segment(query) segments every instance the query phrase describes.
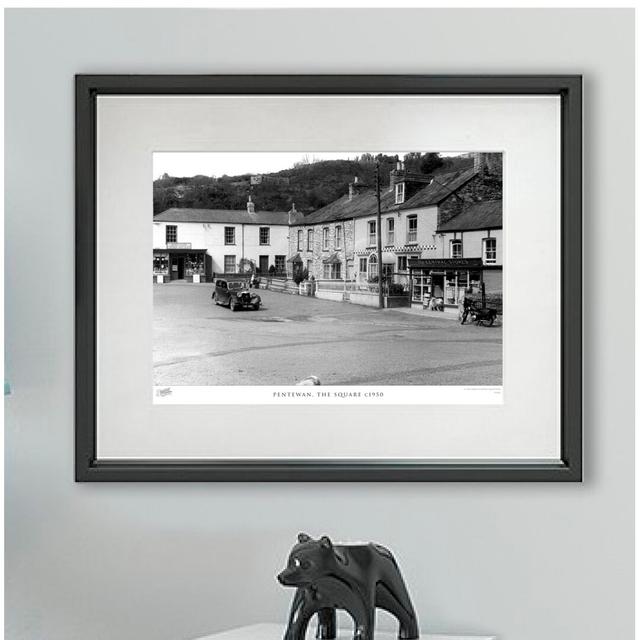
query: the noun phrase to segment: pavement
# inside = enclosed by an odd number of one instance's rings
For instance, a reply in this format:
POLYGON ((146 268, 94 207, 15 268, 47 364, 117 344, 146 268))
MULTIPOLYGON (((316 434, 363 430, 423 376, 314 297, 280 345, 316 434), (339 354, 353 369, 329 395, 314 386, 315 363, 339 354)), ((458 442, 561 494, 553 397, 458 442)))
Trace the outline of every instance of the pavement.
POLYGON ((252 385, 291 385, 311 375, 317 376, 323 385, 502 385, 502 326, 480 327, 453 322, 448 314, 409 312, 399 309, 381 309, 263 290, 258 290, 263 302, 261 309, 235 311, 214 304, 211 298, 213 287, 209 284, 167 283, 154 286, 154 384, 171 386, 252 385))

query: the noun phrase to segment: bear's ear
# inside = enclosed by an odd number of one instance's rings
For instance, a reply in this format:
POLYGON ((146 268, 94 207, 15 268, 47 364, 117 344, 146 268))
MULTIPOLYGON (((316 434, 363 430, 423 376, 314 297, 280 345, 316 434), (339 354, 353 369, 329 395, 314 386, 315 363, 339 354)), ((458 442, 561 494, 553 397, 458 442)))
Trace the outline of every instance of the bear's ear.
POLYGON ((328 549, 332 549, 332 543, 329 537, 325 535, 320 538, 320 543, 323 547, 328 549))
POLYGON ((298 542, 301 543, 305 543, 310 541, 311 540, 310 536, 302 532, 298 534, 298 542))

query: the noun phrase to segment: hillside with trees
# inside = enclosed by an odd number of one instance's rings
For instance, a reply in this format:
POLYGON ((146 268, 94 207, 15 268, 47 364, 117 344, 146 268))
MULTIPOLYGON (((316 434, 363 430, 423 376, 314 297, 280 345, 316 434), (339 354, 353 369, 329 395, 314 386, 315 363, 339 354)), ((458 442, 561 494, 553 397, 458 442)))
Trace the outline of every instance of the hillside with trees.
MULTIPOLYGON (((397 156, 364 154, 351 160, 314 161, 306 159, 290 169, 264 175, 261 184, 251 184, 251 175, 211 177, 201 175, 190 177, 174 177, 166 174, 154 181, 153 190, 154 215, 170 208, 243 209, 246 205, 248 193, 252 194, 257 210, 276 211, 288 211, 294 201, 297 210, 303 213, 309 213, 326 205, 348 192, 348 185, 357 177, 359 182, 372 187, 375 185, 375 170, 376 160, 380 161, 381 182, 383 186, 389 185, 389 172, 396 167, 397 156)), ((434 174, 458 170, 472 166, 473 160, 467 156, 443 157, 436 153, 417 153, 406 154, 403 159, 407 171, 434 174)))

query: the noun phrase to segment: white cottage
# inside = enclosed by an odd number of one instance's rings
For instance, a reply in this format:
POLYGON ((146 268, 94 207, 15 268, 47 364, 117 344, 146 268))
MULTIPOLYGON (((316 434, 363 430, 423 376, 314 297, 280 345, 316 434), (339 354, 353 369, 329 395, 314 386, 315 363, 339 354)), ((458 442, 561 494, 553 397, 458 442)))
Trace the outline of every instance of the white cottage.
POLYGON ((197 209, 171 208, 157 215, 153 218, 153 281, 162 282, 169 280, 210 281, 214 274, 235 274, 254 266, 265 275, 272 266, 279 273, 285 272, 288 247, 289 225, 298 219, 299 215, 294 208, 288 212, 256 211, 250 196, 245 210, 197 209))

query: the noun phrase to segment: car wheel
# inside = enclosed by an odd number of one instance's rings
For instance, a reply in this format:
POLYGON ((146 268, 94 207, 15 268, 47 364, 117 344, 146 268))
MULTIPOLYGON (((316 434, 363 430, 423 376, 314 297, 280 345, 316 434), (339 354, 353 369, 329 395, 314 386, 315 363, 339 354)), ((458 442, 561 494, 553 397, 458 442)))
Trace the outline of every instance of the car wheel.
POLYGON ((231 300, 229 304, 229 308, 234 312, 237 310, 237 306, 235 302, 236 301, 231 300))
POLYGON ((253 309, 257 311, 260 307, 260 302, 255 302, 253 306, 253 309))

